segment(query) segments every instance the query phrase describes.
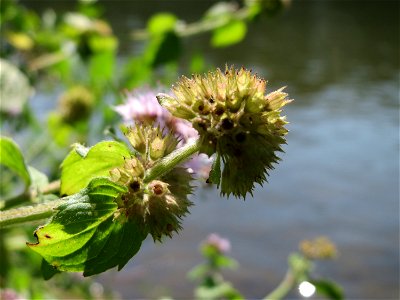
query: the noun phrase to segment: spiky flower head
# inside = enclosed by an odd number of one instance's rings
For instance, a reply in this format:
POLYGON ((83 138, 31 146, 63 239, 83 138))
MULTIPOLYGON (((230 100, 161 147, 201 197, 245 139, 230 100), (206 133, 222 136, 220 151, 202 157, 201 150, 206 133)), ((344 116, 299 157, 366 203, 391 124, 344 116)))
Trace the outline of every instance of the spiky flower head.
POLYGON ((128 218, 136 221, 143 229, 151 234, 154 240, 161 240, 163 236, 172 236, 173 231, 178 232, 181 228, 180 220, 188 213, 188 207, 193 204, 188 200, 188 196, 192 191, 190 184, 192 178, 190 173, 185 169, 178 166, 164 176, 160 178, 146 182, 145 177, 146 171, 154 165, 159 160, 174 150, 178 142, 176 138, 171 134, 165 135, 161 129, 143 125, 137 125, 131 128, 125 133, 128 139, 137 152, 137 155, 126 159, 123 166, 110 171, 111 180, 127 187, 127 193, 123 194, 117 201, 121 212, 125 214, 128 218))
POLYGON ((283 88, 265 95, 266 81, 260 78, 243 68, 237 71, 233 68, 226 67, 225 73, 218 69, 203 76, 194 75, 190 78, 182 77, 172 89, 174 97, 164 94, 157 94, 158 102, 169 110, 174 116, 190 121, 198 132, 201 140, 201 147, 200 152, 210 155, 217 153, 217 161, 221 157, 224 164, 221 183, 215 173, 221 173, 218 169, 219 161, 215 163, 212 171, 215 183, 220 184, 222 194, 245 197, 248 192, 252 193, 255 182, 262 184, 266 179, 268 172, 279 159, 276 154, 285 142, 284 136, 287 132, 284 126, 287 122, 280 114, 282 107, 290 102, 283 88))

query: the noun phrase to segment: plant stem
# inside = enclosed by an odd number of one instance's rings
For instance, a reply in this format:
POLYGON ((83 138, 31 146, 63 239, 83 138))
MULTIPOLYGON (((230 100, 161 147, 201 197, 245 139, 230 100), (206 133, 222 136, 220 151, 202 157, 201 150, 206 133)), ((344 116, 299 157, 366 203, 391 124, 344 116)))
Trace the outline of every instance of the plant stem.
MULTIPOLYGON (((54 209, 66 201, 65 197, 57 200, 33 206, 29 206, 1 211, 0 212, 0 227, 2 227, 40 220, 50 217, 54 213, 54 209)), ((144 182, 147 183, 166 174, 170 171, 177 165, 188 159, 200 149, 200 140, 198 140, 191 142, 176 150, 160 160, 151 168, 147 171, 144 178, 144 182)), ((22 203, 28 200, 31 200, 37 196, 38 192, 34 191, 29 193, 25 193, 12 200, 14 202, 22 203)), ((43 193, 59 190, 59 181, 56 181, 49 184, 46 188, 40 191, 43 193)))
POLYGON ((283 299, 294 287, 296 283, 295 277, 292 272, 290 268, 286 274, 284 278, 278 286, 270 293, 263 299, 266 300, 274 300, 283 299))
POLYGON ((67 201, 65 197, 60 199, 56 200, 46 203, 39 204, 34 206, 27 206, 8 210, 0 212, 0 228, 3 228, 7 226, 13 225, 40 220, 50 217, 54 212, 55 209, 61 204, 67 201))
POLYGON ((194 154, 199 151, 200 147, 200 138, 195 141, 191 142, 180 148, 174 151, 159 161, 151 168, 146 172, 143 182, 147 183, 157 178, 161 177, 173 169, 177 165, 181 163, 189 158, 194 154))
MULTIPOLYGON (((233 20, 245 20, 250 17, 251 13, 250 8, 244 7, 232 13, 231 18, 218 18, 210 20, 203 20, 196 22, 188 24, 179 24, 175 29, 175 34, 181 37, 192 36, 211 31, 215 29, 223 26, 228 24, 233 20)), ((150 35, 146 29, 141 30, 135 30, 131 35, 134 40, 146 40, 150 38, 150 35)))

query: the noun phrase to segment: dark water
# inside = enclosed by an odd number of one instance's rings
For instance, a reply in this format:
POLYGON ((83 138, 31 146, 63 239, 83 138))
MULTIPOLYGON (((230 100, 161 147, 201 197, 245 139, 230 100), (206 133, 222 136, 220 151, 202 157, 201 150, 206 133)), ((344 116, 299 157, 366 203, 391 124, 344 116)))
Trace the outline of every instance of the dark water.
MULTIPOLYGON (((399 2, 371 1, 294 1, 286 11, 275 17, 261 20, 252 25, 244 42, 228 49, 212 49, 207 46, 207 35, 188 39, 185 43, 188 51, 205 51, 208 64, 222 66, 226 63, 251 68, 269 80, 271 90, 286 85, 290 96, 296 100, 284 111, 290 122, 288 140, 281 162, 271 174, 268 184, 255 190, 254 197, 245 201, 220 198, 216 190, 200 188, 193 200, 196 205, 184 222, 184 232, 161 245, 146 240, 139 254, 120 272, 108 272, 100 276, 100 281, 114 288, 126 299, 151 298, 169 295, 175 298, 191 298, 194 284, 185 278, 186 271, 202 260, 197 251, 199 243, 212 231, 230 239, 233 248, 231 254, 240 264, 240 269, 225 274, 248 298, 264 297, 285 275, 287 254, 297 249, 298 241, 320 235, 327 235, 337 244, 340 254, 335 261, 318 264, 316 274, 335 280, 344 287, 348 299, 396 299, 399 295, 399 2)), ((124 1, 105 4, 111 21, 126 41, 123 46, 127 52, 134 48, 127 38, 128 29, 143 25, 146 17, 156 10, 169 10, 190 21, 201 15, 210 2, 180 1, 149 2, 143 1, 124 1)))

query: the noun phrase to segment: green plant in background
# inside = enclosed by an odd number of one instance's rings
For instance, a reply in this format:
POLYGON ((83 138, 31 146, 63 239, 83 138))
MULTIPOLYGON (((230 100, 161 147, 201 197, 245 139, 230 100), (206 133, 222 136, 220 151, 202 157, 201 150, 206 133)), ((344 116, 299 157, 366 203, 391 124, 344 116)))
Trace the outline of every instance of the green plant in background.
MULTIPOLYGON (((328 280, 314 279, 312 273, 315 267, 315 261, 322 260, 333 259, 338 254, 335 246, 327 237, 318 237, 313 240, 305 240, 300 243, 299 248, 299 252, 292 253, 288 259, 288 269, 285 277, 279 285, 270 293, 266 295, 263 299, 282 299, 289 295, 297 289, 301 296, 305 297, 309 297, 315 294, 332 299, 343 299, 343 293, 340 287, 328 280)), ((193 268, 188 274, 189 279, 201 282, 196 288, 194 293, 195 299, 245 299, 238 290, 234 288, 232 284, 223 279, 222 269, 235 269, 239 266, 236 261, 227 255, 231 248, 230 241, 215 234, 210 234, 206 240, 202 243, 200 250, 206 261, 193 268)))

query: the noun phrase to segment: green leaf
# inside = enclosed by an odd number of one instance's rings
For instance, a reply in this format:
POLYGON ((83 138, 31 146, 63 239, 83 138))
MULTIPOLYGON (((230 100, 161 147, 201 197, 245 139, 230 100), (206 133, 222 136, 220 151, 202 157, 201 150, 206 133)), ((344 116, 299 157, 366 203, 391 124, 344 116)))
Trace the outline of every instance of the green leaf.
POLYGON ((1 97, 0 106, 0 111, 14 114, 18 114, 22 112, 23 108, 29 97, 32 93, 32 88, 26 75, 20 71, 17 67, 6 60, 0 58, 0 93, 1 97))
POLYGON ((27 188, 30 185, 31 179, 25 162, 22 154, 17 144, 11 139, 7 137, 0 137, 0 164, 4 165, 10 169, 23 179, 27 188))
POLYGON ((106 51, 100 52, 95 54, 90 57, 89 68, 89 74, 92 84, 97 87, 100 88, 105 84, 111 80, 114 73, 115 57, 115 53, 112 51, 106 51))
MULTIPOLYGON (((38 228, 35 232, 38 242, 27 244, 31 249, 38 253, 53 267, 59 271, 83 271, 85 276, 97 274, 116 266, 120 270, 132 256, 136 254, 147 234, 134 222, 127 220, 124 214, 119 211, 115 199, 122 193, 126 193, 126 188, 118 185, 105 178, 99 177, 92 180, 87 187, 75 195, 68 197, 68 201, 57 208, 57 212, 48 224, 38 228)), ((48 266, 44 275, 51 275, 48 266)))
POLYGON ((39 189, 47 185, 48 185, 49 181, 47 176, 43 173, 34 168, 35 167, 28 166, 28 171, 32 182, 31 183, 31 188, 35 189, 39 189))
POLYGON ((174 15, 170 13, 160 13, 153 15, 148 22, 147 27, 148 32, 152 35, 158 35, 166 33, 166 32, 174 30, 177 21, 177 17, 174 15))
POLYGON ((173 32, 168 32, 163 35, 153 37, 150 42, 147 48, 145 53, 146 61, 154 67, 168 63, 176 61, 179 57, 182 51, 182 47, 180 38, 173 32))
POLYGON ((47 261, 43 259, 41 265, 41 270, 43 278, 43 279, 47 280, 51 279, 54 275, 60 272, 61 271, 59 271, 48 263, 47 261))
POLYGON ((231 283, 224 281, 223 282, 210 286, 203 285, 197 288, 196 287, 195 294, 196 298, 201 299, 210 299, 208 300, 217 299, 233 299, 237 300, 244 299, 244 297, 233 287, 231 283))
MULTIPOLYGON (((122 166, 124 163, 124 159, 130 157, 130 152, 126 145, 122 143, 113 141, 103 141, 90 148, 86 156, 82 157, 76 150, 76 148, 71 151, 62 163, 61 184, 60 195, 70 195, 76 193, 86 186, 90 181, 92 179, 99 176, 108 176, 111 169, 122 166)), ((83 153, 81 147, 79 147, 81 155, 83 153)))
POLYGON ((92 35, 91 37, 90 35, 88 42, 89 46, 93 52, 114 52, 117 50, 118 46, 118 40, 113 36, 106 36, 92 35))
POLYGON ((218 188, 219 187, 221 178, 221 158, 219 154, 218 152, 213 162, 210 173, 209 174, 208 182, 211 183, 216 184, 218 188))
POLYGON ((224 47, 232 45, 237 43, 243 40, 245 36, 247 31, 247 27, 245 22, 238 20, 234 20, 226 25, 221 27, 214 30, 212 35, 211 42, 212 46, 217 47, 224 47))
POLYGON ((324 296, 330 299, 336 300, 340 300, 344 299, 344 295, 341 287, 335 283, 331 281, 327 280, 309 280, 316 288, 317 294, 324 296))

